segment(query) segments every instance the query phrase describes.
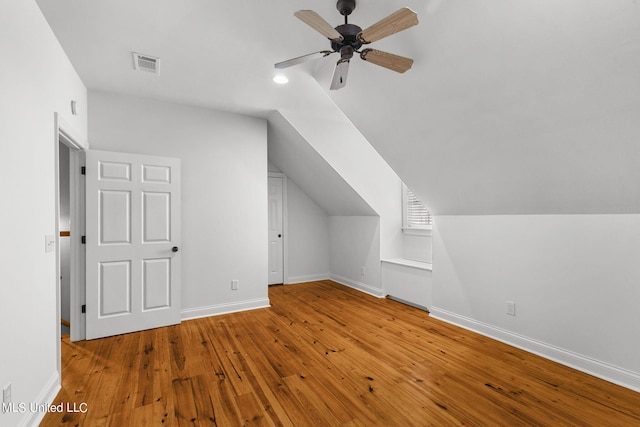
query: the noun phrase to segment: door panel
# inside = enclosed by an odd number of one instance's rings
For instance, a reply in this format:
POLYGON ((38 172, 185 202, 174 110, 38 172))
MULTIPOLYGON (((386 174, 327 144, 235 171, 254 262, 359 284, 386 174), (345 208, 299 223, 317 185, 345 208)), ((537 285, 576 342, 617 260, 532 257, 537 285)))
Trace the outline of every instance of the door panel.
POLYGON ((143 242, 147 243, 170 242, 171 220, 170 216, 171 208, 171 193, 145 192, 143 194, 143 242))
POLYGON ((99 317, 103 317, 131 313, 131 263, 128 261, 119 261, 115 262, 103 262, 99 264, 100 271, 98 285, 99 317))
POLYGON ((170 296, 171 287, 170 272, 171 259, 166 258, 162 259, 148 259, 143 261, 143 311, 169 307, 171 305, 170 296))
POLYGON ((131 244, 131 192, 127 191, 111 191, 99 190, 98 225, 99 239, 100 245, 119 244, 131 244))
POLYGON ((283 178, 279 177, 268 177, 268 200, 269 248, 269 285, 283 283, 284 279, 283 240, 282 236, 283 232, 283 178))
POLYGON ((90 150, 86 152, 86 337, 89 339, 180 323, 180 252, 173 252, 171 248, 180 246, 180 159, 90 150))

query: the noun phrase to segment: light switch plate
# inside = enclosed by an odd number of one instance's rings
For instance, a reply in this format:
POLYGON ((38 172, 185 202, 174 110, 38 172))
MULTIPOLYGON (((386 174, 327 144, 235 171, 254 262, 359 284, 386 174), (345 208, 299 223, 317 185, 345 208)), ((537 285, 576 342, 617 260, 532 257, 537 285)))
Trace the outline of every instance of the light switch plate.
POLYGON ((52 252, 55 248, 55 236, 53 235, 46 235, 45 238, 45 252, 52 252))

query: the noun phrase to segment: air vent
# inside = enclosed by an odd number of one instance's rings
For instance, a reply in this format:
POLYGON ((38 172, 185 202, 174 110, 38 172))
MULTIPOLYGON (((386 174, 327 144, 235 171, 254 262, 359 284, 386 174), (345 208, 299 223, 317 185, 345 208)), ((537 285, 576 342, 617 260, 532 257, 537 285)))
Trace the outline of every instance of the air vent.
POLYGON ((159 58, 141 54, 133 52, 134 63, 135 69, 139 71, 143 71, 150 72, 155 74, 159 74, 160 59, 159 58))

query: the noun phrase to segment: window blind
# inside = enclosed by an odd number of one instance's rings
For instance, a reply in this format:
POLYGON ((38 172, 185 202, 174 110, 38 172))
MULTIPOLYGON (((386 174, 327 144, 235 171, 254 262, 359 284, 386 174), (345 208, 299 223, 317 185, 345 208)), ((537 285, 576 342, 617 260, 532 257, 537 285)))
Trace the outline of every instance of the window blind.
POLYGON ((406 191, 407 227, 417 227, 432 226, 432 215, 423 204, 410 189, 405 187, 406 191))

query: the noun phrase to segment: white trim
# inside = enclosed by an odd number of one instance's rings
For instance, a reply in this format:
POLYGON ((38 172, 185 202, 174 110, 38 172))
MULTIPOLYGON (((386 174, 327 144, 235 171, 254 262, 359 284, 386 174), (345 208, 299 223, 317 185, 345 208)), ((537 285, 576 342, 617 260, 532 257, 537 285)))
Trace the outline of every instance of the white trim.
POLYGON ((416 303, 400 298, 390 295, 386 296, 392 300, 399 302, 403 304, 408 305, 413 307, 424 311, 429 312, 429 308, 416 303))
POLYGON ((250 310, 270 307, 270 303, 268 298, 260 298, 256 299, 237 302, 219 304, 207 306, 185 309, 181 310, 181 320, 188 320, 219 315, 223 314, 227 314, 250 310))
MULTIPOLYGON (((60 197, 59 178, 60 169, 59 148, 60 141, 69 147, 70 155, 69 167, 70 171, 70 209, 71 239, 80 235, 78 231, 84 222, 84 218, 82 214, 83 201, 79 180, 73 172, 73 168, 78 166, 76 161, 78 152, 88 148, 88 143, 72 125, 65 121, 60 113, 54 112, 54 164, 55 176, 54 180, 55 194, 54 208, 55 212, 55 265, 56 301, 56 347, 58 383, 61 383, 62 368, 61 329, 60 325, 61 313, 60 265, 61 261, 60 248, 60 206, 59 201, 60 197)), ((75 294, 80 286, 81 278, 84 272, 84 257, 78 246, 71 243, 70 270, 70 319, 72 326, 72 337, 76 337, 78 328, 84 326, 80 312, 80 308, 75 298, 75 294)))
POLYGON ((426 226, 422 228, 412 227, 404 227, 402 228, 403 234, 407 235, 424 236, 432 236, 432 226, 426 226))
MULTIPOLYGON (((61 388, 61 385, 59 380, 60 376, 60 372, 56 371, 51 377, 36 399, 36 402, 39 406, 44 404, 49 405, 53 402, 61 388)), ((47 413, 43 411, 28 411, 28 416, 18 425, 21 427, 37 427, 47 413)))
MULTIPOLYGON (((71 125, 58 113, 54 113, 55 132, 56 180, 56 244, 57 270, 60 266, 59 251, 59 188, 58 179, 59 159, 58 144, 61 139, 70 149, 70 225, 71 236, 70 279, 70 305, 71 341, 85 340, 85 317, 81 312, 81 305, 85 303, 85 289, 83 285, 84 281, 85 266, 84 249, 76 237, 84 235, 84 180, 80 178, 80 167, 84 165, 84 152, 88 149, 89 145, 71 125)), ((57 302, 58 310, 56 314, 58 331, 59 329, 60 316, 59 281, 60 273, 56 270, 56 281, 58 285, 58 293, 57 302)), ((57 352, 60 365, 61 359, 60 337, 58 337, 57 352)))
POLYGON ((635 391, 640 392, 640 373, 629 371, 604 362, 545 343, 454 313, 433 306, 430 312, 432 317, 455 325, 540 356, 545 358, 635 391))
POLYGON ((330 273, 329 278, 334 281, 338 283, 355 289, 373 296, 379 298, 386 298, 386 293, 381 289, 372 287, 369 285, 356 281, 337 275, 330 273))
POLYGON ((54 114, 54 118, 56 129, 56 140, 60 133, 71 143, 73 144, 73 148, 77 150, 88 150, 89 146, 88 142, 83 138, 80 135, 73 126, 64 119, 62 115, 56 112, 54 114))
POLYGON ((330 273, 326 273, 322 274, 307 275, 290 277, 286 283, 287 284, 295 284, 309 282, 326 280, 330 278, 330 273))
POLYGON ((386 263, 399 265, 428 271, 432 271, 432 264, 427 262, 418 261, 402 258, 394 258, 392 259, 382 259, 381 262, 386 263))

